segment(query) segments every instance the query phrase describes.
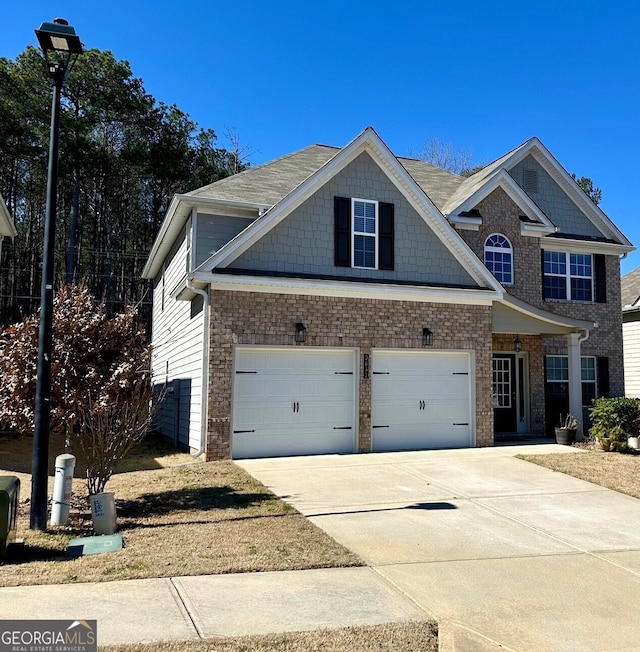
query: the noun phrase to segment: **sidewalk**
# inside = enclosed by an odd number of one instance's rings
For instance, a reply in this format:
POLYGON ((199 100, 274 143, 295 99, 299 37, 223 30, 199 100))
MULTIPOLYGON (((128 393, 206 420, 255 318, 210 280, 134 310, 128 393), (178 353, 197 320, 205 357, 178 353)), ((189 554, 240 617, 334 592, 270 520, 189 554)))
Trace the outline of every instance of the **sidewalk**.
POLYGON ((98 645, 105 645, 235 636, 386 623, 393 621, 426 620, 428 616, 370 568, 362 567, 152 579, 78 584, 0 588, 1 619, 97 619, 98 645))

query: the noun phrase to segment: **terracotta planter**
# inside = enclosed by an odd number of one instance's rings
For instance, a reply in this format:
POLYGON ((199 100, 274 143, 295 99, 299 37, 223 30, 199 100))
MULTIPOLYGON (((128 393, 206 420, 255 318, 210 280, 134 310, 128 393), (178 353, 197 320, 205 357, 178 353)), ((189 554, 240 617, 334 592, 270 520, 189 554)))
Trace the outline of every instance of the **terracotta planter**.
POLYGON ((556 443, 564 445, 570 445, 576 442, 576 429, 572 430, 556 427, 555 430, 556 443))

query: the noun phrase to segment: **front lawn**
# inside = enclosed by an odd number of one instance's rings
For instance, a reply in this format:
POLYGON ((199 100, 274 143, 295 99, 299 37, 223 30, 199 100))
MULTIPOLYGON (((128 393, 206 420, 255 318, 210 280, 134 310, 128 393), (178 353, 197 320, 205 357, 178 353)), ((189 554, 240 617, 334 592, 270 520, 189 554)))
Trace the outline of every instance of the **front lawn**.
POLYGON ((569 454, 518 455, 518 457, 525 460, 545 467, 631 496, 640 499, 640 455, 629 453, 606 452, 591 449, 569 454))
MULTIPOLYGON (((69 539, 92 534, 91 516, 81 514, 73 518, 67 528, 51 528, 45 533, 29 530, 29 462, 24 459, 30 451, 30 441, 17 440, 9 435, 0 435, 0 474, 18 475, 23 480, 18 535, 25 544, 11 546, 0 570, 0 586, 16 586, 244 572, 304 569, 363 565, 358 557, 340 545, 232 462, 196 462, 188 455, 177 453, 153 441, 147 443, 132 455, 125 466, 127 470, 113 476, 105 490, 115 492, 119 531, 126 545, 122 551, 67 560, 64 553, 69 539)), ((86 497, 85 482, 76 476, 73 492, 86 497)), ((83 474, 79 467, 75 476, 83 474)))

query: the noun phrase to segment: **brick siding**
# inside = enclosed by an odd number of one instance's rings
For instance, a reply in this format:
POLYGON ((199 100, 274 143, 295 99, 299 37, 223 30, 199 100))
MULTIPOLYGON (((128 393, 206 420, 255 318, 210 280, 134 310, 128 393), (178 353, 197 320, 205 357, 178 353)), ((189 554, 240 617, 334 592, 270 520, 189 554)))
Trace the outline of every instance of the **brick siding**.
MULTIPOLYGON (((483 223, 478 232, 461 230, 460 234, 471 247, 479 258, 484 262, 484 242, 491 233, 501 233, 509 239, 513 248, 514 284, 505 288, 508 293, 538 308, 563 316, 597 323, 598 327, 591 330, 588 340, 581 347, 582 356, 604 356, 609 358, 610 390, 611 395, 624 395, 624 385, 620 275, 618 255, 606 255, 607 303, 591 303, 543 299, 542 287, 541 250, 544 246, 544 239, 520 235, 520 217, 522 212, 503 190, 498 188, 476 206, 483 217, 483 223)), ((523 350, 529 353, 531 421, 533 432, 542 432, 544 428, 544 414, 540 414, 540 406, 544 406, 544 355, 567 355, 567 342, 564 336, 543 338, 541 344, 534 341, 541 338, 522 338, 523 350)), ((494 338, 494 344, 500 342, 500 338, 494 338)))
MULTIPOLYGON (((235 345, 261 345, 292 346, 295 322, 303 322, 307 329, 305 346, 347 347, 359 349, 361 371, 363 354, 370 353, 372 348, 424 349, 422 345, 422 328, 427 325, 435 334, 434 350, 467 350, 475 353, 476 395, 476 446, 493 445, 493 413, 491 399, 491 359, 492 347, 490 307, 360 299, 221 291, 212 291, 211 296, 211 322, 208 425, 206 455, 207 460, 230 458, 230 435, 233 352, 235 345)), ((358 451, 365 452, 371 451, 371 393, 370 380, 361 378, 359 400, 359 424, 358 451)))

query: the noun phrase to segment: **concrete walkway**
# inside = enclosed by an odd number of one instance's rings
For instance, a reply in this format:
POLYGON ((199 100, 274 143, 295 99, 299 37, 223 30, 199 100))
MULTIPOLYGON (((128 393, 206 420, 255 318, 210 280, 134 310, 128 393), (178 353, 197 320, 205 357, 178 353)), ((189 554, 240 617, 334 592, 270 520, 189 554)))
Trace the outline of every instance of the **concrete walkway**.
POLYGON ((335 539, 364 558, 373 570, 440 623, 441 650, 596 651, 640 650, 640 501, 514 458, 517 453, 568 452, 566 447, 548 445, 350 456, 335 456, 243 461, 241 466, 294 506, 335 539))
POLYGON ((569 452, 564 446, 539 446, 243 461, 241 465, 344 545, 361 555, 370 567, 138 580, 89 584, 0 588, 1 619, 97 619, 99 645, 302 630, 432 618, 439 620, 441 651, 480 652, 487 650, 600 652, 640 649, 640 624, 636 613, 640 598, 640 501, 515 459, 519 452, 569 452))
POLYGON ((138 642, 170 641, 343 627, 351 625, 372 625, 393 621, 424 620, 424 613, 370 568, 346 568, 135 580, 85 584, 0 588, 0 616, 1 620, 24 619, 97 619, 98 645, 123 644, 138 642))

